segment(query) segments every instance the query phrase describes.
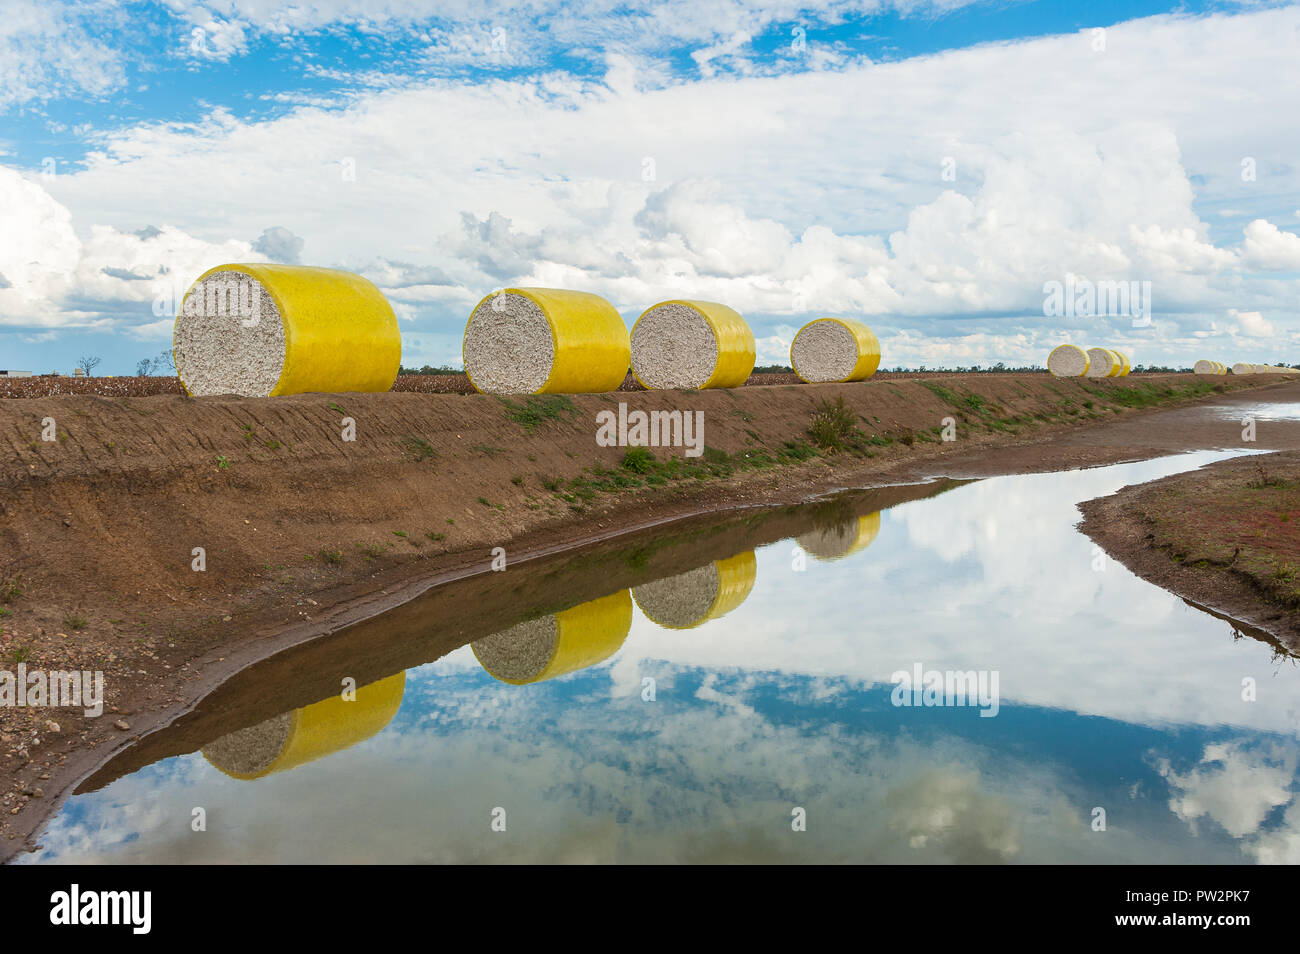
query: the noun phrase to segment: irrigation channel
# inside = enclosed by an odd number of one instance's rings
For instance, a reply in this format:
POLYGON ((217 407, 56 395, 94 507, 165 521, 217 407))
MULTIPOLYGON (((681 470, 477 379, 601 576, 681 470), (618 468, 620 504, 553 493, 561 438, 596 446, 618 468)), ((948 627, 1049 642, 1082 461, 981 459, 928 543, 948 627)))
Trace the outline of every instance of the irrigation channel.
POLYGON ((116 756, 69 797, 21 863, 98 862, 807 861, 942 862, 1268 862, 1285 860, 1300 837, 1297 773, 1300 706, 1294 658, 1262 635, 1190 605, 1105 558, 1077 529, 1076 503, 1230 456, 1233 451, 1203 451, 1094 469, 848 492, 809 505, 700 520, 478 579, 468 601, 451 586, 238 674, 180 720, 116 756), (910 693, 895 673, 974 673, 971 695, 910 693), (355 702, 338 698, 345 677, 360 686, 355 702), (1242 699, 1245 678, 1258 686, 1254 702, 1242 699))

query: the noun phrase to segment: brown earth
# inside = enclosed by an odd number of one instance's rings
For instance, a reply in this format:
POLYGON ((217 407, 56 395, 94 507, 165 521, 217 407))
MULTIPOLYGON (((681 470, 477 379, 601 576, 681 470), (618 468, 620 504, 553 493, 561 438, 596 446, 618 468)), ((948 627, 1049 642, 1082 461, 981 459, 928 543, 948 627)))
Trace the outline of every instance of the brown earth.
POLYGON ((1289 451, 1236 458, 1144 484, 1127 487, 1118 493, 1080 505, 1085 518, 1080 528, 1138 575, 1168 589, 1196 605, 1217 610, 1273 634, 1290 655, 1300 655, 1300 453, 1289 451))
MULTIPOLYGON (((1184 405, 1198 400, 1247 401, 1262 387, 1268 400, 1297 400, 1300 386, 1274 376, 1216 380, 1171 374, 1088 382, 1030 375, 980 373, 835 385, 763 386, 709 392, 648 392, 506 400, 482 395, 392 393, 296 396, 273 399, 67 396, 0 401, 0 599, 0 666, 104 671, 109 717, 85 720, 77 710, 0 709, 0 857, 17 848, 73 783, 145 730, 170 721, 231 674, 255 661, 364 619, 435 586, 487 572, 493 547, 505 547, 511 565, 699 513, 788 504, 829 490, 904 482, 937 473, 978 475, 1087 466, 1207 446, 1229 446, 1238 426, 1184 405), (708 450, 699 458, 685 458, 681 448, 656 448, 654 459, 624 462, 625 448, 597 446, 595 415, 623 402, 631 409, 703 411, 708 450), (842 398, 857 428, 835 453, 810 446, 809 425, 821 402, 842 398), (945 417, 956 422, 956 441, 938 439, 945 417), (54 440, 42 440, 45 419, 54 419, 54 440), (355 426, 355 440, 344 440, 345 417, 355 426), (207 568, 192 569, 201 546, 207 568)), ((1273 432, 1300 450, 1300 428, 1273 432)))

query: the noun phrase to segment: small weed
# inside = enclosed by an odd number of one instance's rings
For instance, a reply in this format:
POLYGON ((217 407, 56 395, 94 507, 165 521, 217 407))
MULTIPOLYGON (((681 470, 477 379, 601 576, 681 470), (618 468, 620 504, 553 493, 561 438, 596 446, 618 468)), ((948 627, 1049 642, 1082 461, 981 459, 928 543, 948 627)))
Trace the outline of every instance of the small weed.
POLYGON ((15 647, 9 652, 9 661, 15 664, 26 662, 31 659, 31 647, 24 645, 15 647))
POLYGON ((87 626, 88 622, 86 617, 78 615, 65 617, 63 621, 64 626, 75 631, 83 630, 87 626))
POLYGON ((476 499, 480 504, 486 507, 492 507, 492 504, 484 497, 480 496, 476 499))
POLYGON ((8 604, 12 603, 22 596, 24 590, 17 578, 9 578, 11 579, 0 580, 0 604, 8 604))
POLYGON ((524 475, 520 474, 521 475, 516 475, 511 478, 511 482, 516 486, 522 486, 525 480, 524 475))
POLYGON ((827 399, 818 403, 811 418, 808 433, 816 445, 826 451, 835 452, 847 449, 856 436, 856 417, 845 403, 843 397, 838 397, 833 403, 827 399))
POLYGON ((1293 481, 1271 472, 1261 463, 1255 463, 1256 477, 1247 482, 1246 486, 1251 489, 1286 488, 1292 486, 1293 481))
POLYGON ((432 531, 428 531, 425 535, 431 542, 440 542, 446 539, 446 534, 432 531))
POLYGON ((653 453, 646 447, 637 446, 628 448, 621 463, 622 468, 638 474, 645 474, 650 472, 653 467, 655 460, 653 453))
POLYGON ((417 463, 437 458, 437 452, 426 440, 410 435, 406 435, 397 442, 404 457, 408 457, 417 463))
POLYGON ((341 550, 335 550, 326 548, 322 548, 317 554, 324 563, 332 565, 341 565, 343 562, 343 554, 341 550))
POLYGON ((219 470, 228 470, 230 467, 230 461, 224 456, 217 456, 217 465, 219 470))

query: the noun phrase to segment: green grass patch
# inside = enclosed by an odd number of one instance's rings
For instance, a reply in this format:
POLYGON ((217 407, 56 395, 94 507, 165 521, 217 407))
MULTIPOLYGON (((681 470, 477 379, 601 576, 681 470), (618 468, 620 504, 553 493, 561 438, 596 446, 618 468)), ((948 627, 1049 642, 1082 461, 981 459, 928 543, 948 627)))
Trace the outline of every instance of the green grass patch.
POLYGON ((507 418, 523 427, 525 431, 531 432, 539 425, 547 421, 560 419, 567 414, 569 418, 577 417, 578 411, 570 398, 564 395, 532 395, 527 398, 522 405, 505 398, 500 398, 507 410, 507 418))
POLYGON ((825 451, 833 453, 848 450, 851 445, 862 439, 857 429, 857 418, 853 411, 849 409, 842 397, 837 397, 833 403, 828 398, 817 403, 814 409, 807 432, 815 445, 825 451))
POLYGON ((648 474, 653 470, 656 460, 652 452, 646 447, 628 447, 621 464, 623 468, 637 474, 648 474))
POLYGON ((418 462, 436 459, 438 453, 426 440, 412 435, 407 435, 398 440, 398 445, 402 452, 403 457, 418 462))

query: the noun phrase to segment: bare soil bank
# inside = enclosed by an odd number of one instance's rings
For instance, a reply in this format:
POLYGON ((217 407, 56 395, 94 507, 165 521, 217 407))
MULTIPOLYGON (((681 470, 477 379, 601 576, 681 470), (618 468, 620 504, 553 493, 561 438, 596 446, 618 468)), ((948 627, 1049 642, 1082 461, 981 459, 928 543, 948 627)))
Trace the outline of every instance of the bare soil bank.
POLYGON ((1289 655, 1300 655, 1300 453, 1289 451, 1237 458, 1144 484, 1127 487, 1116 494, 1081 505, 1085 518, 1080 528, 1137 574, 1199 606, 1211 608, 1271 634, 1289 655))
POLYGON ((494 547, 504 547, 511 567, 546 553, 709 511, 790 503, 830 489, 905 481, 942 471, 975 474, 1059 469, 1167 453, 1182 447, 1227 445, 1236 427, 1205 423, 1179 444, 1178 428, 1141 426, 1149 411, 1263 386, 1273 400, 1300 387, 1270 376, 1215 380, 1175 375, 1083 382, 1032 374, 973 374, 820 386, 762 386, 715 392, 648 392, 505 400, 481 395, 389 394, 304 395, 274 399, 67 396, 0 402, 0 440, 7 466, 0 479, 0 668, 104 671, 108 715, 86 720, 78 710, 0 709, 0 858, 13 851, 76 780, 148 727, 169 721, 236 670, 285 648, 330 633, 443 582, 487 572, 494 547), (626 448, 596 446, 596 413, 628 409, 702 411, 706 452, 696 459, 668 447, 624 467, 626 448), (835 454, 812 446, 808 428, 820 402, 842 398, 857 426, 835 454), (944 418, 955 420, 957 441, 940 440, 944 418), (1117 440, 1103 436, 1127 426, 1134 432, 1117 440), (55 440, 41 439, 53 419, 55 440))

